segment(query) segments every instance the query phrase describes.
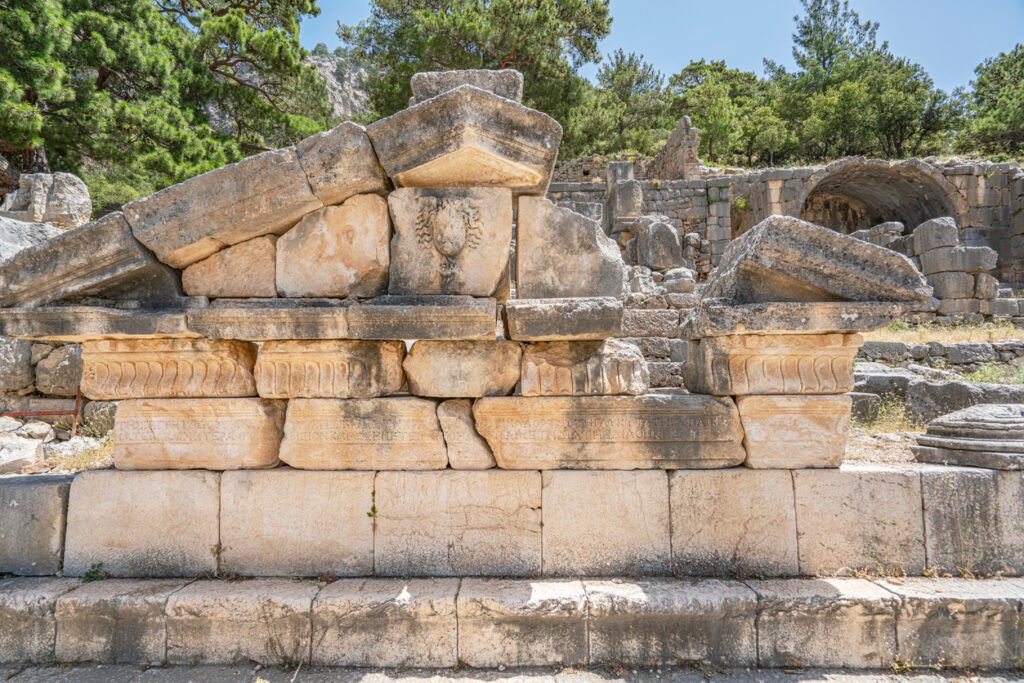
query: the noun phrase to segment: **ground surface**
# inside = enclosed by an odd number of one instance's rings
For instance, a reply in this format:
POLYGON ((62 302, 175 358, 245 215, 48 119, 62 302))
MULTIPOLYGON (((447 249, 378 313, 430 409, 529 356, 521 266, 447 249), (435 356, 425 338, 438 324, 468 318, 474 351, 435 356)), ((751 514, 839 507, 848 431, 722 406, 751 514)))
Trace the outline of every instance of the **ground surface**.
POLYGON ((893 464, 916 462, 910 446, 916 445, 915 432, 904 431, 898 432, 877 431, 872 429, 855 425, 851 428, 844 461, 851 461, 893 464))

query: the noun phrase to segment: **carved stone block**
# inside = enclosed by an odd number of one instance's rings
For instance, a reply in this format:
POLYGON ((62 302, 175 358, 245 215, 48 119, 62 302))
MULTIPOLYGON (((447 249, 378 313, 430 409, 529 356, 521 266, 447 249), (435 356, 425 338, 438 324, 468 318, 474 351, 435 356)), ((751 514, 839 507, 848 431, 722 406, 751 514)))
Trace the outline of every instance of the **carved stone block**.
POLYGON ((844 456, 849 429, 852 401, 846 393, 840 395, 740 396, 736 400, 744 430, 744 443, 747 453, 746 467, 762 469, 787 469, 829 467, 838 467, 844 456))
POLYGON ((0 335, 41 340, 73 342, 104 339, 118 339, 126 337, 178 337, 199 336, 190 332, 186 324, 186 316, 184 310, 153 310, 121 309, 93 306, 60 306, 35 308, 0 308, 0 335))
POLYGON ((420 396, 448 398, 491 396, 503 396, 512 392, 520 378, 521 347, 518 342, 500 340, 490 341, 454 341, 422 340, 416 342, 403 363, 409 382, 409 393, 420 396))
POLYGON ((266 341, 261 347, 255 369, 256 383, 260 397, 269 398, 374 398, 399 391, 403 383, 402 359, 405 355, 405 344, 399 341, 305 340, 266 341))
POLYGON ((84 366, 81 389, 84 395, 93 400, 116 400, 136 398, 207 398, 256 396, 253 368, 257 358, 255 344, 239 341, 196 339, 89 340, 83 343, 82 358, 84 366))
POLYGON ((348 314, 352 302, 334 299, 313 299, 295 300, 270 298, 266 299, 223 299, 212 302, 209 307, 191 310, 187 313, 188 330, 213 338, 225 338, 257 341, 283 339, 336 339, 349 337, 348 314))
POLYGON ((601 342, 551 342, 526 345, 523 355, 521 392, 523 396, 613 395, 617 394, 640 395, 647 393, 650 378, 646 360, 635 345, 615 339, 608 339, 601 342))
POLYGON ((509 338, 520 341, 599 340, 618 335, 622 327, 624 307, 622 301, 614 298, 519 299, 509 300, 504 304, 509 338))
POLYGON ((466 296, 386 296, 368 300, 348 309, 348 337, 355 339, 456 339, 494 339, 496 332, 496 301, 492 298, 474 298, 466 296))

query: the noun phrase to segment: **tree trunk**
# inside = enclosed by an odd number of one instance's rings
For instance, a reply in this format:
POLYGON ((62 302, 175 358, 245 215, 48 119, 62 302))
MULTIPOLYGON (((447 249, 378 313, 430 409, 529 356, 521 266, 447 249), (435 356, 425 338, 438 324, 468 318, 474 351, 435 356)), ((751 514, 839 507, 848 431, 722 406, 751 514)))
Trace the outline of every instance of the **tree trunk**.
POLYGON ((0 194, 5 194, 16 190, 18 186, 18 179, 20 175, 20 171, 2 155, 0 155, 0 194))

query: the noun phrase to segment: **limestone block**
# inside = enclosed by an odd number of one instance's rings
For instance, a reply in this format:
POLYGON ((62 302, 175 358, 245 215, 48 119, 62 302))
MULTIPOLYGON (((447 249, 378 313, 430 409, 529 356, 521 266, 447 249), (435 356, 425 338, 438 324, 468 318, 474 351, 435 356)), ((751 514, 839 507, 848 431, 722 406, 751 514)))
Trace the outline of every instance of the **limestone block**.
POLYGON ((797 470, 793 471, 801 574, 846 574, 861 569, 904 572, 910 575, 920 574, 925 567, 925 554, 920 473, 909 469, 847 463, 837 470, 797 470))
POLYGON ((0 335, 59 342, 76 342, 99 339, 115 339, 127 337, 193 337, 198 335, 189 331, 183 311, 123 309, 117 309, 93 306, 69 306, 30 308, 0 308, 0 335))
POLYGON ((14 392, 30 387, 34 381, 34 374, 32 358, 32 343, 27 340, 8 337, 0 337, 0 393, 14 392))
POLYGON ((931 579, 909 577, 878 582, 881 586, 901 597, 896 626, 899 653, 904 660, 919 666, 940 664, 945 667, 1002 669, 1019 667, 1024 643, 1018 610, 1024 595, 1024 588, 1019 581, 963 579, 931 579))
POLYGON ((115 467, 122 470, 164 470, 204 469, 215 470, 256 469, 277 466, 286 408, 282 402, 251 398, 234 399, 210 398, 206 399, 136 399, 120 403, 115 419, 113 432, 114 444, 113 452, 115 467))
POLYGON ((1015 317, 1019 316, 1021 311, 1020 307, 1019 300, 1014 298, 998 298, 988 302, 991 315, 996 316, 1000 316, 1015 317))
POLYGON ((42 440, 24 438, 11 434, 5 434, 0 437, 0 474, 19 473, 27 466, 32 465, 42 460, 43 456, 42 440))
POLYGON ((81 178, 72 173, 14 173, 18 187, 4 197, 0 205, 0 217, 52 224, 66 229, 80 226, 88 221, 93 209, 88 188, 81 178))
POLYGON ((796 517, 791 473, 783 470, 755 471, 736 468, 720 471, 678 471, 670 474, 670 496, 673 573, 685 576, 790 576, 799 574, 796 517))
POLYGON ((617 394, 640 395, 647 393, 650 377, 646 360, 635 345, 614 338, 598 342, 555 342, 527 344, 523 353, 521 394, 527 396, 611 395, 617 394))
POLYGON ((917 436, 917 446, 913 448, 918 460, 924 462, 1010 470, 1024 469, 1024 406, 1018 403, 998 403, 991 401, 985 401, 962 409, 940 415, 928 422, 926 433, 917 436))
POLYGON ((375 485, 375 569, 377 574, 388 576, 458 576, 469 575, 526 576, 539 575, 541 570, 541 475, 537 472, 508 472, 496 470, 474 472, 449 470, 441 472, 378 472, 375 485))
POLYGON ((941 300, 938 307, 935 312, 939 315, 948 316, 962 315, 979 313, 981 309, 981 302, 973 298, 965 299, 945 299, 941 300))
POLYGON ((321 590, 313 603, 313 664, 325 666, 388 667, 454 667, 458 665, 456 607, 459 579, 352 579, 335 581, 321 590))
POLYGON ((495 459, 487 443, 479 434, 476 429, 472 411, 472 402, 468 399, 454 399, 441 402, 436 409, 447 449, 449 467, 456 470, 484 470, 496 467, 495 459))
POLYGON ((77 395, 83 375, 82 349, 76 345, 66 345, 55 350, 37 364, 35 368, 35 386, 37 392, 55 396, 73 397, 77 395))
POLYGON ((459 660, 470 667, 529 666, 580 666, 588 663, 587 598, 583 583, 579 581, 514 581, 502 579, 468 579, 463 579, 457 601, 459 629, 459 660))
POLYGON ((731 399, 706 396, 652 394, 643 396, 535 397, 482 398, 473 405, 477 429, 490 445, 500 468, 509 469, 678 469, 730 467, 740 464, 745 457, 738 413, 731 399))
POLYGON ((57 301, 75 300, 86 296, 115 297, 119 296, 154 304, 174 303, 182 295, 179 275, 161 263, 133 237, 130 226, 121 213, 111 213, 93 222, 76 229, 61 233, 46 241, 29 247, 6 259, 0 258, 0 306, 28 305, 37 306, 57 301))
POLYGON ((222 664, 255 662, 268 665, 292 666, 309 661, 311 638, 311 607, 319 588, 315 582, 283 579, 257 579, 232 582, 205 580, 196 581, 171 596, 166 607, 167 661, 173 664, 222 664))
POLYGON ((297 156, 313 192, 325 206, 340 204, 353 195, 368 193, 382 194, 387 191, 388 181, 363 126, 347 121, 330 130, 307 137, 296 145, 297 156))
POLYGON ((373 573, 373 472, 310 472, 278 468, 259 472, 227 472, 222 476, 220 518, 221 572, 246 576, 359 576, 373 573))
POLYGON ((747 582, 758 596, 758 656, 760 666, 776 668, 831 667, 867 668, 881 669, 890 666, 897 652, 896 639, 896 611, 899 601, 892 593, 871 582, 861 579, 828 578, 755 581, 747 582))
POLYGON ((387 291, 393 294, 436 294, 493 296, 508 265, 512 228, 512 195, 510 189, 477 187, 428 189, 405 188, 394 191, 387 198, 395 230, 391 245, 390 275, 387 291))
POLYGON ((211 302, 210 307, 188 310, 187 317, 189 330, 214 339, 230 339, 256 341, 284 339, 308 340, 317 339, 341 339, 349 337, 348 312, 352 306, 352 302, 332 299, 222 299, 211 302))
POLYGON ((999 287, 999 280, 995 277, 987 273, 979 273, 975 275, 975 287, 973 296, 982 300, 990 300, 997 298, 999 287))
POLYGON ((348 313, 348 338, 359 339, 411 339, 424 340, 435 339, 474 340, 495 339, 497 303, 494 298, 476 298, 465 296, 429 296, 384 296, 369 300, 351 308, 348 313))
POLYGON ((519 199, 517 222, 517 295, 529 299, 580 297, 609 297, 620 299, 624 296, 625 266, 617 244, 604 234, 599 223, 563 207, 559 207, 544 197, 523 197, 519 199))
POLYGON ((207 257, 227 246, 268 234, 282 234, 294 225, 301 217, 323 205, 313 193, 293 147, 261 153, 197 176, 125 205, 123 210, 136 238, 155 253, 161 261, 176 268, 183 268, 207 257))
POLYGON ((678 336, 680 315, 677 310, 651 309, 626 309, 623 315, 622 334, 634 337, 656 337, 673 338, 678 336))
POLYGON ((640 228, 636 235, 637 262, 654 270, 664 270, 682 266, 684 263, 679 236, 675 229, 667 222, 658 221, 646 223, 642 221, 639 224, 640 228))
POLYGON ((621 331, 624 307, 619 299, 604 298, 529 299, 516 299, 507 301, 504 306, 509 338, 519 341, 550 341, 567 340, 572 341, 599 340, 618 335, 621 331))
POLYGON ((710 337, 691 342, 684 371, 686 386, 692 391, 717 395, 786 394, 837 394, 852 391, 854 383, 852 361, 864 340, 858 334, 828 334, 818 335, 796 334, 742 335, 710 337))
POLYGON ((662 579, 631 579, 620 581, 584 581, 589 604, 590 657, 592 662, 611 663, 627 666, 656 666, 686 662, 697 662, 714 665, 751 666, 757 663, 755 624, 757 602, 754 593, 742 583, 712 579, 694 580, 662 579))
POLYGON ((60 596, 74 589, 80 583, 74 578, 20 578, 0 579, 0 661, 7 665, 34 663, 48 663, 53 661, 56 634, 55 605, 60 596))
POLYGON ((512 69, 489 70, 483 69, 420 72, 413 75, 411 79, 412 98, 411 103, 415 104, 449 91, 457 87, 468 84, 520 103, 523 95, 523 76, 519 71, 512 69))
POLYGON ((43 243, 58 236, 65 231, 54 225, 32 221, 25 221, 12 218, 5 215, 6 212, 0 211, 0 261, 6 261, 12 258, 18 252, 43 243))
POLYGON ((838 467, 844 457, 851 418, 852 401, 847 394, 822 396, 803 395, 783 396, 739 396, 736 401, 744 431, 744 446, 747 453, 746 466, 757 469, 779 468, 784 469, 838 467))
POLYGON ((110 470, 94 470, 77 474, 70 491, 64 565, 64 575, 80 576, 98 564, 103 572, 115 577, 177 577, 217 572, 219 493, 219 474, 208 472, 122 472, 110 470))
POLYGON ((374 123, 366 129, 384 169, 397 187, 509 187, 516 193, 542 195, 546 192, 555 162, 562 133, 561 126, 549 116, 513 101, 471 85, 461 85, 374 123))
POLYGON ((992 248, 981 246, 974 247, 966 246, 936 248, 923 253, 920 257, 923 272, 930 275, 935 273, 955 271, 969 273, 977 273, 993 270, 997 264, 998 254, 992 248))
POLYGON ((914 254, 922 254, 927 251, 939 248, 957 246, 959 242, 959 231, 954 219, 950 217, 941 217, 924 222, 914 229, 912 237, 914 254))
POLYGON ((678 336, 688 339, 746 334, 761 335, 775 334, 779 332, 810 334, 824 334, 867 331, 882 327, 909 314, 933 309, 939 305, 936 299, 927 304, 878 302, 810 302, 745 304, 737 305, 703 301, 695 308, 684 314, 678 336))
POLYGON ((411 396, 374 399, 294 399, 289 402, 280 457, 283 462, 300 469, 331 470, 381 470, 444 469, 447 465, 447 455, 434 401, 411 396))
POLYGON ((256 346, 250 343, 218 339, 125 339, 88 341, 83 344, 82 359, 84 368, 81 383, 82 393, 92 400, 117 400, 137 398, 203 398, 256 396, 256 387, 253 371, 256 360, 256 346))
POLYGON ((165 608, 171 595, 186 586, 188 582, 180 579, 152 579, 148 580, 110 579, 85 584, 58 599, 55 612, 56 628, 55 659, 60 662, 76 663, 81 662, 159 666, 166 660, 165 608))
POLYGON ((61 570, 68 494, 72 477, 34 475, 0 478, 0 573, 41 576, 57 574, 61 570))
POLYGON ((975 279, 971 274, 960 272, 944 272, 932 274, 927 277, 928 284, 933 287, 935 296, 941 299, 964 299, 974 297, 975 279))
POLYGON ((256 384, 260 395, 265 398, 374 398, 398 392, 404 383, 402 361, 405 355, 405 344, 399 341, 308 340, 266 341, 261 347, 255 369, 256 384))
POLYGON ((422 340, 416 342, 402 364, 408 379, 410 393, 418 396, 459 398, 464 397, 503 396, 512 392, 519 380, 522 351, 519 343, 511 341, 440 341, 422 340))
POLYGON ((661 471, 601 472, 569 471, 542 472, 543 480, 543 572, 551 576, 619 576, 666 575, 670 573, 669 490, 667 473, 661 471))
POLYGON ((269 235, 245 241, 221 250, 185 268, 182 273, 182 285, 186 293, 192 296, 205 296, 213 298, 248 297, 276 297, 276 235, 269 235))
POLYGON ((350 197, 341 206, 329 206, 308 214, 278 240, 276 263, 276 289, 283 297, 372 297, 386 293, 390 258, 389 249, 391 231, 386 200, 376 194, 361 194, 350 197))

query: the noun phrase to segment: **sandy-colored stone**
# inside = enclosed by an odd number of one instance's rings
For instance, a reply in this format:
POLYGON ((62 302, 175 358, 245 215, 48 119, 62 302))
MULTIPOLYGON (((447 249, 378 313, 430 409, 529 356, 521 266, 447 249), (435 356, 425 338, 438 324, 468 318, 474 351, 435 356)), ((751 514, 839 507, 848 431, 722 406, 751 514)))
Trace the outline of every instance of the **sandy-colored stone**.
POLYGON ((294 667, 309 660, 311 637, 311 604, 320 587, 315 582, 280 579, 257 579, 233 582, 205 580, 197 581, 172 595, 166 607, 167 659, 171 664, 219 664, 256 662, 261 664, 294 667))
POLYGON ((43 578, 22 578, 0 579, 0 662, 6 665, 29 663, 47 663, 53 660, 56 635, 55 609, 58 598, 80 584, 76 579, 47 577, 43 578))
POLYGON ((894 594, 864 579, 827 578, 754 581, 747 583, 758 595, 758 657, 761 666, 775 668, 827 667, 874 668, 881 669, 890 666, 896 654, 896 609, 899 601, 894 594))
POLYGON ((405 344, 399 341, 312 340, 266 341, 261 347, 255 367, 256 386, 261 397, 269 398, 373 398, 387 395, 401 390, 404 380, 402 361, 405 355, 405 344))
POLYGON ((283 234, 304 215, 324 205, 313 193, 293 147, 262 153, 192 178, 125 205, 123 210, 136 238, 155 253, 161 261, 176 268, 183 268, 210 256, 224 247, 267 234, 283 234))
POLYGON ((473 405, 478 432, 488 441, 500 467, 507 469, 677 469, 729 467, 740 464, 745 457, 738 413, 731 399, 706 396, 649 394, 644 396, 532 397, 481 398, 473 405))
POLYGON ((313 664, 326 666, 389 667, 454 667, 458 665, 456 607, 459 579, 352 579, 336 581, 322 589, 315 599, 313 607, 313 664))
POLYGON ((420 72, 413 75, 410 81, 412 93, 411 104, 424 101, 460 86, 468 84, 520 103, 523 95, 523 74, 513 69, 490 70, 486 69, 459 70, 420 72))
POLYGON ((496 467, 495 459, 487 443, 476 430, 472 410, 472 401, 468 399, 453 399, 441 402, 437 408, 437 415, 441 426, 447 449, 449 467, 456 470, 484 470, 496 467))
POLYGON ((598 222, 563 207, 559 207, 544 197, 521 197, 518 204, 517 227, 517 292, 520 297, 530 299, 579 297, 602 297, 623 298, 625 290, 625 267, 619 248, 613 240, 606 236, 598 222))
POLYGON ((389 195, 388 204, 395 229, 391 245, 390 278, 387 290, 393 294, 446 294, 490 297, 495 294, 509 261, 509 250, 512 234, 512 194, 507 188, 476 187, 427 189, 407 188, 396 190, 389 195))
POLYGON ((57 574, 61 569, 68 494, 71 482, 71 477, 34 475, 0 478, 0 572, 26 576, 41 576, 57 574))
POLYGON ((844 456, 850 425, 852 401, 847 394, 834 395, 803 395, 739 396, 736 401, 744 431, 744 446, 747 453, 746 466, 759 469, 785 469, 838 467, 844 456))
POLYGON ((572 341, 599 340, 619 335, 622 325, 624 308, 620 300, 608 297, 591 297, 587 298, 541 299, 516 299, 507 301, 504 306, 509 338, 520 341, 572 341))
POLYGON ((187 311, 188 330, 208 337, 255 341, 278 340, 346 339, 351 337, 348 321, 348 312, 352 307, 353 301, 333 299, 295 299, 266 298, 262 299, 224 299, 212 301, 211 306, 187 311))
POLYGON ((463 579, 457 601, 459 629, 459 660, 471 667, 564 666, 580 666, 588 663, 587 596, 582 582, 550 580, 538 581, 516 581, 501 579, 468 579, 463 579))
POLYGON ((915 470, 866 464, 845 464, 837 470, 793 470, 801 573, 813 575, 849 574, 861 569, 917 575, 925 569, 925 553, 920 474, 915 470))
POLYGON ((69 305, 54 307, 26 308, 0 308, 0 335, 58 342, 81 342, 87 340, 166 337, 199 337, 187 328, 185 311, 179 310, 158 310, 118 309, 96 306, 69 305))
POLYGON ((496 300, 492 298, 475 298, 467 296, 419 295, 404 295, 400 296, 383 296, 363 302, 350 308, 348 314, 349 327, 348 338, 359 339, 405 339, 426 340, 439 339, 462 340, 491 340, 495 339, 497 307, 496 300))
POLYGON ((668 475, 661 471, 588 472, 582 471, 543 471, 543 573, 548 576, 613 576, 668 575, 670 571, 670 528, 668 475))
POLYGON ((58 599, 55 613, 57 628, 55 655, 56 661, 69 663, 92 662, 160 666, 166 659, 165 607, 170 596, 187 585, 187 581, 176 579, 153 579, 147 580, 111 579, 88 583, 58 599))
POLYGON ((365 193, 383 193, 387 191, 388 181, 363 127, 347 120, 333 129, 307 137, 296 145, 297 158, 305 173, 313 192, 325 206, 340 204, 352 196, 365 193))
POLYGON ((341 206, 329 206, 308 214, 277 241, 276 289, 283 297, 372 297, 386 293, 388 280, 390 228, 387 202, 376 194, 361 194, 349 198, 341 206))
POLYGON ((714 300, 704 300, 683 316, 678 337, 687 339, 748 334, 756 335, 795 334, 826 334, 870 331, 917 312, 933 310, 938 304, 937 299, 930 304, 879 302, 777 302, 742 304, 721 303, 714 300))
POLYGON ((755 625, 756 597, 748 587, 739 582, 715 580, 630 579, 621 581, 585 581, 589 610, 590 657, 592 662, 611 663, 627 666, 657 666, 685 662, 735 666, 752 666, 757 662, 755 625))
POLYGON ((376 399, 294 399, 289 402, 280 457, 283 462, 300 469, 408 470, 413 469, 444 469, 447 465, 447 455, 434 401, 412 397, 392 397, 376 399))
POLYGON ((256 385, 253 375, 257 349, 252 343, 219 339, 126 339, 91 341, 84 342, 82 350, 83 372, 81 386, 83 395, 94 400, 117 400, 137 398, 207 398, 250 397, 256 395, 256 385))
POLYGON ((220 527, 221 539, 221 572, 246 576, 357 576, 371 574, 373 570, 373 472, 312 472, 278 468, 259 472, 225 472, 221 481, 220 527))
POLYGON ((541 474, 536 472, 508 472, 497 470, 473 472, 447 470, 442 472, 378 472, 375 486, 375 568, 377 574, 388 576, 461 576, 465 575, 528 576, 539 575, 541 570, 541 474))
POLYGON ((616 339, 608 339, 598 342, 555 342, 526 344, 523 354, 521 394, 527 396, 615 395, 641 395, 648 392, 650 378, 646 360, 636 345, 616 339))
POLYGON ((504 396, 512 392, 519 380, 522 351, 519 343, 510 341, 440 341, 422 340, 416 342, 402 364, 408 379, 410 393, 420 396, 434 397, 469 398, 488 396, 504 396))
POLYGON ((284 402, 252 398, 234 399, 211 398, 207 399, 135 399, 121 403, 114 421, 114 466, 122 470, 205 469, 215 470, 256 469, 277 466, 285 415, 284 402))
POLYGON ((276 297, 276 236, 270 235, 249 240, 221 250, 208 257, 185 268, 182 273, 182 286, 188 295, 216 298, 245 297, 276 297))
POLYGON ((769 335, 743 335, 710 337, 691 342, 684 371, 686 386, 692 391, 717 395, 785 394, 837 394, 853 391, 852 361, 864 340, 858 334, 833 334, 815 335, 793 334, 773 334, 769 335))
POLYGON ((796 517, 791 473, 787 471, 755 471, 739 468, 718 471, 678 471, 670 474, 673 568, 674 574, 688 576, 790 576, 799 574, 796 517))

